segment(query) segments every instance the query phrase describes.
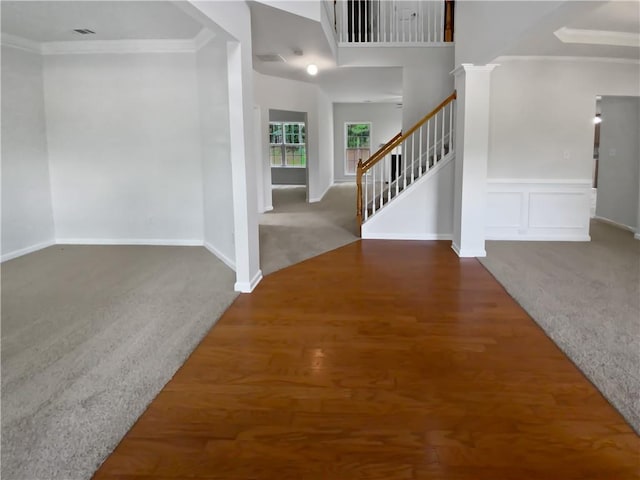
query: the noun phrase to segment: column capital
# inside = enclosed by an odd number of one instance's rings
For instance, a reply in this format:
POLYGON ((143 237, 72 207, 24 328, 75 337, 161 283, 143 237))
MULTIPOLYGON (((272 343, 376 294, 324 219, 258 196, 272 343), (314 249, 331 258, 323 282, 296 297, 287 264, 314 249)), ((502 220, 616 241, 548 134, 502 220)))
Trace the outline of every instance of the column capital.
POLYGON ((449 73, 457 77, 467 72, 490 72, 501 64, 492 64, 492 63, 484 65, 477 65, 466 63, 461 64, 449 73))

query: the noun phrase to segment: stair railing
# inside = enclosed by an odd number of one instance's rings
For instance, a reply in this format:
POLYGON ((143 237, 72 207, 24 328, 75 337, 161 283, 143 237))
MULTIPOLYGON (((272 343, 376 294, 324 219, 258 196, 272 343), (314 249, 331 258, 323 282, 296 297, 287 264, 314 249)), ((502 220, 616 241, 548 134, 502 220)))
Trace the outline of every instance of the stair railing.
POLYGON ((454 14, 454 0, 440 0, 409 2, 398 0, 338 0, 333 3, 334 9, 334 26, 339 43, 348 44, 372 43, 377 44, 417 44, 453 42, 454 14))
POLYGON ((415 181, 424 175, 442 159, 454 151, 454 116, 456 95, 455 91, 432 111, 405 133, 399 133, 365 161, 359 160, 356 173, 357 195, 357 215, 359 227, 415 181))

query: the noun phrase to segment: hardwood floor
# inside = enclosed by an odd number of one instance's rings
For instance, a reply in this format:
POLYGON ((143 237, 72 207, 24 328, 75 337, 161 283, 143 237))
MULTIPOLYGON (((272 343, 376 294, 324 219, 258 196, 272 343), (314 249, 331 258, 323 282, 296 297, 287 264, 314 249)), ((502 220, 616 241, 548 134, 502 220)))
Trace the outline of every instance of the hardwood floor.
POLYGON ((640 438, 542 331, 475 259, 458 259, 446 242, 360 241, 267 276, 252 294, 240 296, 96 473, 95 479, 333 479, 468 479, 472 480, 581 479, 623 480, 640 478, 640 438))

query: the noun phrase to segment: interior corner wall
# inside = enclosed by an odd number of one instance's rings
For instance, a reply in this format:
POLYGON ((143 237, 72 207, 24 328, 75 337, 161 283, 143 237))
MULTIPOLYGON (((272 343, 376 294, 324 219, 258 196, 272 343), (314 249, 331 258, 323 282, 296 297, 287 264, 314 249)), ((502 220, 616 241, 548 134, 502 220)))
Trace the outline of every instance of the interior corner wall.
POLYGON ((601 101, 600 148, 596 212, 596 216, 601 217, 631 228, 637 232, 640 227, 638 223, 640 172, 640 140, 637 135, 640 130, 640 97, 621 97, 603 96, 601 101))
POLYGON ((2 260, 9 259, 53 243, 55 239, 47 150, 43 87, 42 59, 38 54, 3 46, 1 71, 2 89, 1 117, 2 121, 2 143, 1 147, 2 167, 2 260))
MULTIPOLYGON (((269 109, 307 112, 307 137, 308 151, 307 155, 308 183, 307 196, 309 201, 319 200, 331 183, 327 173, 331 167, 323 165, 333 159, 320 156, 320 145, 324 143, 330 145, 332 141, 329 129, 320 126, 318 87, 314 84, 270 76, 254 72, 254 96, 256 104, 260 106, 263 132, 268 132, 269 109)), ((263 179, 265 186, 265 204, 267 208, 272 205, 271 194, 271 174, 266 174, 263 179)), ((268 135, 263 135, 262 139, 263 143, 261 150, 265 156, 262 160, 263 164, 268 166, 268 135)), ((325 118, 328 110, 325 104, 323 111, 325 118)))
POLYGON ((150 54, 98 54, 52 55, 44 57, 44 91, 54 216, 57 240, 61 243, 155 243, 202 244, 203 228, 202 168, 195 53, 154 53, 150 54))
POLYGON ((394 103, 336 103, 333 108, 334 140, 334 148, 333 157, 335 162, 334 167, 334 177, 336 182, 355 182, 355 175, 345 175, 345 122, 371 122, 371 137, 370 141, 372 154, 385 144, 402 129, 402 110, 394 103))
POLYGON ((442 48, 431 52, 428 67, 403 67, 402 131, 406 131, 436 107, 454 91, 454 79, 451 73, 454 68, 454 59, 452 50, 442 48))
POLYGON ((229 266, 235 268, 234 220, 232 178, 230 154, 229 119, 229 101, 227 79, 227 59, 226 42, 210 42, 196 53, 198 89, 198 101, 202 148, 202 181, 204 222, 203 227, 204 244, 229 266))

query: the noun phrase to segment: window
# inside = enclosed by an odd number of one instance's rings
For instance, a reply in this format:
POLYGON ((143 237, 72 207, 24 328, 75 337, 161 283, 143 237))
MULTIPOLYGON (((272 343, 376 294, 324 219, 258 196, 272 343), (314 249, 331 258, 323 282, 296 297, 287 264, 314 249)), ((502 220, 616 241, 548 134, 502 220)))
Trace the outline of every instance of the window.
POLYGON ((272 167, 283 167, 306 168, 306 151, 305 124, 297 122, 270 122, 269 129, 270 153, 270 161, 272 167))
POLYGON ((370 144, 371 122, 349 123, 345 123, 345 174, 352 175, 356 173, 357 164, 360 159, 364 161, 370 157, 370 144))

